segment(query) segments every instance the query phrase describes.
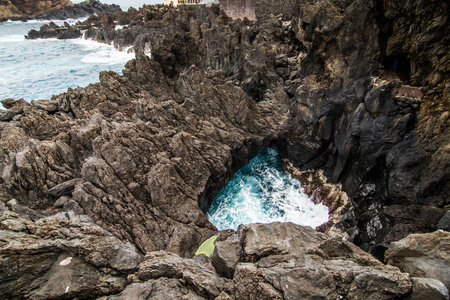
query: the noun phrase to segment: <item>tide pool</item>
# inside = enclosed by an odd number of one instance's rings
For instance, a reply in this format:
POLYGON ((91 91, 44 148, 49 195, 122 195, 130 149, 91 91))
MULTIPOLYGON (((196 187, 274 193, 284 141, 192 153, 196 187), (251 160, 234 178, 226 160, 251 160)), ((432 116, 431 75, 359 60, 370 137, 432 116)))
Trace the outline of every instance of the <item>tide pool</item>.
POLYGON ((230 228, 236 230, 240 224, 280 222, 292 222, 300 225, 316 227, 328 221, 328 207, 321 204, 314 204, 305 193, 298 180, 294 179, 291 175, 283 170, 277 147, 263 147, 257 156, 235 174, 232 179, 223 190, 219 192, 208 209, 207 216, 211 223, 221 230, 230 228))

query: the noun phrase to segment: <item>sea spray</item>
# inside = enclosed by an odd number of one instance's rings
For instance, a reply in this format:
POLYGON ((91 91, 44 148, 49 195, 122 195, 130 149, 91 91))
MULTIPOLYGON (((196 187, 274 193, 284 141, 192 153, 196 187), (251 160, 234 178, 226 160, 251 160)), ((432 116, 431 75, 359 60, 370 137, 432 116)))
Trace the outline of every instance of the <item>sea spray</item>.
POLYGON ((240 169, 223 190, 218 193, 207 212, 208 219, 220 230, 231 228, 236 230, 239 224, 281 222, 292 222, 300 225, 316 227, 328 221, 328 208, 321 204, 314 204, 305 193, 299 182, 282 169, 281 160, 276 147, 263 147, 257 156, 251 160, 249 164, 240 169))

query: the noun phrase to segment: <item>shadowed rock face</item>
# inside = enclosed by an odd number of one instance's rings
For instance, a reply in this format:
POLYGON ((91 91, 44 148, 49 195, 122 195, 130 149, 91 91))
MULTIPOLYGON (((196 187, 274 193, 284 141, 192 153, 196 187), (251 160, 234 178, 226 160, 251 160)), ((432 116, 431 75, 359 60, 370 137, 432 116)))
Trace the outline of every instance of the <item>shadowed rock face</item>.
MULTIPOLYGON (((425 47, 414 50, 403 44, 401 54, 387 48, 398 37, 394 29, 383 31, 384 24, 407 24, 391 14, 388 2, 356 1, 303 2, 291 21, 267 15, 253 22, 230 19, 216 8, 170 8, 148 7, 139 10, 88 19, 96 24, 86 32, 99 41, 114 42, 117 47, 135 45, 137 58, 128 62, 121 76, 113 72, 101 72, 99 83, 68 91, 49 100, 40 100, 30 103, 8 99, 2 102, 8 110, 0 112, 0 135, 0 197, 8 212, 0 223, 1 235, 14 236, 25 246, 38 235, 26 222, 40 222, 59 213, 73 213, 78 218, 43 235, 51 246, 23 252, 19 247, 9 253, 11 238, 1 240, 2 269, 13 269, 14 257, 22 254, 27 266, 39 269, 37 277, 54 278, 62 261, 77 254, 74 262, 89 270, 89 279, 98 283, 97 296, 123 293, 111 299, 172 291, 175 298, 202 299, 233 293, 224 280, 218 290, 200 284, 204 279, 192 279, 191 273, 164 267, 162 275, 140 276, 133 270, 118 269, 110 263, 117 259, 98 254, 91 259, 90 250, 77 244, 67 249, 66 241, 81 238, 71 234, 72 227, 83 228, 82 220, 105 231, 97 234, 131 245, 138 256, 162 250, 190 258, 204 240, 217 232, 204 213, 214 196, 239 168, 255 156, 263 145, 276 143, 293 170, 321 169, 331 183, 340 183, 346 196, 339 190, 332 197, 348 205, 345 210, 336 209, 335 203, 329 203, 330 209, 339 211, 341 219, 322 227, 327 232, 343 231, 364 249, 382 256, 386 241, 395 241, 413 232, 427 232, 435 229, 449 198, 448 71, 442 64, 432 63, 433 72, 426 71, 429 65, 420 62, 436 60, 437 49, 448 49, 445 35, 448 22, 437 22, 447 11, 440 3, 416 4, 412 10, 408 1, 399 11, 419 16, 431 5, 437 13, 422 19, 421 25, 404 32, 404 38, 416 42, 435 32, 439 38, 429 39, 425 47), (388 57, 392 57, 402 66, 406 57, 411 65, 408 85, 392 72, 388 57), (48 262, 41 271, 34 257, 37 253, 48 262), (114 22, 129 25, 119 31, 114 30, 114 22), (414 91, 420 84, 423 95, 414 91)), ((287 275, 289 262, 269 274, 261 266, 244 264, 237 270, 232 263, 222 263, 223 276, 231 277, 234 269, 236 284, 249 285, 248 278, 258 278, 257 292, 268 298, 287 298, 276 284, 277 273, 287 275)), ((65 289, 53 295, 30 284, 37 278, 24 276, 27 271, 19 267, 0 283, 6 296, 63 297, 65 289)), ((360 298, 372 279, 362 274, 353 285, 342 278, 342 288, 354 298, 360 298)), ((287 241, 282 248, 248 255, 250 262, 289 253, 287 241)), ((312 292, 310 297, 342 294, 331 279, 323 281, 328 295, 312 292)), ((348 246, 330 242, 326 251, 340 253, 344 266, 348 246)), ((77 290, 66 297, 83 297, 90 293, 82 283, 77 283, 77 290)), ((406 283, 396 293, 400 296, 409 291, 406 283)), ((249 291, 240 290, 235 297, 246 298, 249 291)), ((319 271, 306 278, 313 281, 321 276, 319 271)), ((68 278, 77 272, 72 269, 63 274, 68 278)), ((240 255, 230 255, 232 261, 241 261, 240 255)), ((88 242, 94 233, 83 231, 88 242)), ((163 252, 148 259, 158 261, 163 252)), ((302 274, 289 274, 294 278, 304 278, 302 274)), ((321 182, 317 187, 333 189, 321 182)), ((319 197, 334 194, 326 190, 319 197)), ((241 243, 234 237, 233 246, 241 243)), ((173 265, 182 264, 177 257, 173 265)), ((220 275, 211 285, 223 279, 220 275)))

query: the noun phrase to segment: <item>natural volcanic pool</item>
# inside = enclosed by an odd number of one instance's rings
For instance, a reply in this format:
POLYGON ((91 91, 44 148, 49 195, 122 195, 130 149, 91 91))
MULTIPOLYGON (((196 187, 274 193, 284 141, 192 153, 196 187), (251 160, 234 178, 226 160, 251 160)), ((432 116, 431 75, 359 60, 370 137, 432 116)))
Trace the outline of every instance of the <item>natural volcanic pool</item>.
POLYGON ((225 188, 218 193, 207 212, 208 219, 220 230, 231 228, 236 230, 240 224, 280 222, 291 222, 302 225, 316 227, 328 221, 328 207, 321 204, 314 204, 304 192, 299 182, 282 169, 281 160, 276 147, 263 147, 257 156, 251 160, 249 164, 239 170, 225 188))

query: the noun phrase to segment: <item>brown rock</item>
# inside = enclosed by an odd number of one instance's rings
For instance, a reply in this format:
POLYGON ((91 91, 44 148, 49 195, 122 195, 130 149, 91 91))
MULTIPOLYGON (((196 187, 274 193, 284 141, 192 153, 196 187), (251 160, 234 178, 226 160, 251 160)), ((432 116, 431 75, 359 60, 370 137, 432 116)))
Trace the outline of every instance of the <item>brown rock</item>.
MULTIPOLYGON (((242 226, 237 233, 227 238, 234 242, 238 236, 242 250, 243 259, 236 265, 233 280, 236 288, 237 298, 247 298, 255 294, 264 299, 335 299, 340 296, 349 299, 382 299, 409 294, 411 283, 407 274, 402 273, 396 268, 384 265, 354 245, 340 238, 331 238, 308 227, 304 227, 290 223, 272 223, 270 224, 254 224, 242 226)), ((222 253, 226 250, 233 251, 227 243, 216 243, 215 255, 222 253)), ((230 258, 227 265, 231 266, 235 263, 232 253, 221 257, 222 261, 230 258)))
POLYGON ((432 278, 442 281, 449 289, 450 285, 449 271, 450 269, 450 232, 439 230, 432 233, 422 234, 411 234, 407 237, 397 242, 391 243, 386 253, 386 263, 399 267, 403 271, 408 273, 414 277, 432 278))
POLYGON ((411 279, 413 284, 412 288, 412 292, 410 298, 412 300, 426 299, 447 300, 449 299, 449 292, 446 286, 440 281, 436 279, 426 278, 412 277, 411 279))

